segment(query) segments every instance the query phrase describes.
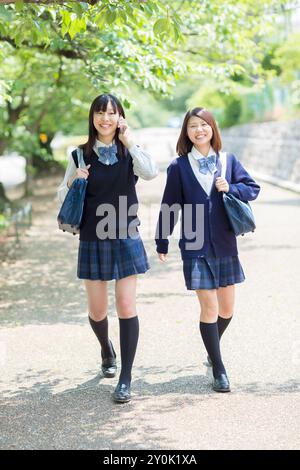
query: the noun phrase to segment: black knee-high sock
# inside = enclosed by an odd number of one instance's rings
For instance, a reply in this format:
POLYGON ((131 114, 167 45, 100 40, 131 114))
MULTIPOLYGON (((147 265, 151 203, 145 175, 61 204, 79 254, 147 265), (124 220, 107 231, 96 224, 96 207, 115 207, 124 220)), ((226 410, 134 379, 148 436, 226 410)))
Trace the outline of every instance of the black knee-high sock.
POLYGON ((108 335, 108 320, 106 316, 102 321, 97 321, 93 320, 89 315, 89 321, 92 328, 95 334, 96 335, 101 346, 102 356, 104 358, 114 357, 114 353, 111 346, 108 335))
POLYGON ((221 339, 221 337, 228 326, 232 318, 233 317, 227 318, 225 318, 218 316, 218 320, 217 323, 218 325, 219 339, 221 339))
POLYGON ((214 378, 223 373, 226 373, 225 368, 222 361, 220 349, 220 346, 217 322, 213 323, 208 323, 200 322, 200 331, 205 347, 210 358, 212 362, 213 372, 214 378))
POLYGON ((121 361, 121 371, 119 379, 119 383, 123 383, 129 386, 131 382, 131 372, 137 346, 139 334, 139 325, 138 316, 127 319, 119 319, 120 329, 120 339, 121 361))

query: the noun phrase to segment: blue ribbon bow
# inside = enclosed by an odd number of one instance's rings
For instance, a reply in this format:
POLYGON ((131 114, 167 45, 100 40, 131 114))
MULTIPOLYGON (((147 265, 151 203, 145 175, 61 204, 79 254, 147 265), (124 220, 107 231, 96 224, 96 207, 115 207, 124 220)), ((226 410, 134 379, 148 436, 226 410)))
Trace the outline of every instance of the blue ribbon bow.
POLYGON ((99 161, 104 164, 109 165, 113 165, 118 162, 117 153, 117 147, 114 143, 112 146, 108 147, 98 147, 98 161, 99 161))
POLYGON ((199 171, 204 174, 206 175, 208 172, 208 171, 212 174, 215 172, 216 168, 216 156, 214 155, 210 155, 212 156, 204 157, 203 157, 198 160, 199 162, 199 171))

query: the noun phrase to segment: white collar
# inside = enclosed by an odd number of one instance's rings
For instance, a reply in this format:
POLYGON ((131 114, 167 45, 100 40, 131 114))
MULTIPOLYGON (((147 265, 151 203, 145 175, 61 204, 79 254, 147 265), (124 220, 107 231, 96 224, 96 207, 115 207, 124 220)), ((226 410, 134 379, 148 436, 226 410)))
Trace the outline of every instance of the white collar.
POLYGON ((99 140, 97 138, 95 141, 95 145, 93 145, 97 148, 102 147, 106 147, 108 148, 112 146, 115 142, 115 140, 113 140, 111 144, 105 144, 99 140))
MULTIPOLYGON (((201 158, 206 158, 206 156, 205 156, 198 151, 194 145, 190 153, 196 160, 199 160, 201 158)), ((216 156, 216 154, 212 147, 210 147, 207 157, 210 156, 216 156)))

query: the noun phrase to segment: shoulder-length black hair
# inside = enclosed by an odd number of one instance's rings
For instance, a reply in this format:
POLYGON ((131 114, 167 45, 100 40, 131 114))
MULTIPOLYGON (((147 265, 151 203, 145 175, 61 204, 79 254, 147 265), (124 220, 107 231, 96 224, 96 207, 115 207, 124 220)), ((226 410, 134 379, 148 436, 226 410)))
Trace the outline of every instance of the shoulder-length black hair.
POLYGON ((192 150, 193 144, 189 138, 187 132, 187 127, 189 119, 193 116, 196 116, 202 119, 209 124, 210 127, 212 128, 213 134, 211 141, 211 146, 217 154, 222 148, 222 143, 220 133, 216 122, 211 112, 204 108, 200 107, 197 107, 187 112, 184 118, 180 135, 176 147, 176 151, 179 156, 186 155, 192 150))
MULTIPOLYGON (((90 158, 95 142, 97 138, 97 131, 95 127, 93 122, 94 118, 94 113, 101 111, 106 111, 108 103, 110 103, 115 113, 118 112, 125 119, 125 113, 123 107, 118 99, 114 95, 110 94, 101 94, 95 98, 91 105, 89 113, 89 132, 88 141, 84 144, 80 146, 83 150, 87 158, 90 158)), ((119 128, 117 128, 114 139, 117 146, 118 155, 122 157, 125 156, 126 151, 125 147, 119 139, 119 128)))

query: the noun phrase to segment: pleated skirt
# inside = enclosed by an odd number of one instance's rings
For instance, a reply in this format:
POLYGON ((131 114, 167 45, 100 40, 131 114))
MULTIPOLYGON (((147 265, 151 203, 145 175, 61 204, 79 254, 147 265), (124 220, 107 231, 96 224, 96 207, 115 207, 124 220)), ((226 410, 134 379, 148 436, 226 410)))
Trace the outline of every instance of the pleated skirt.
POLYGON ((216 258, 211 248, 206 256, 195 258, 187 259, 183 261, 183 271, 187 290, 210 289, 216 289, 243 282, 245 278, 244 272, 240 262, 238 256, 231 256, 219 258, 216 258))
POLYGON ((125 239, 86 241, 80 240, 78 252, 78 260, 77 275, 79 279, 101 280, 105 281, 114 280, 118 280, 132 275, 145 273, 150 267, 143 243, 140 237, 135 239, 125 239))

